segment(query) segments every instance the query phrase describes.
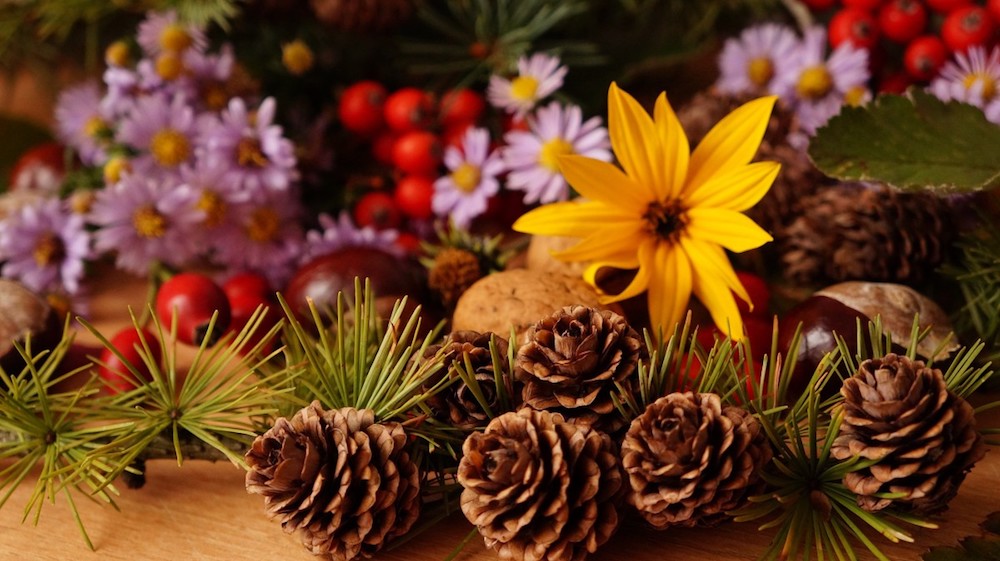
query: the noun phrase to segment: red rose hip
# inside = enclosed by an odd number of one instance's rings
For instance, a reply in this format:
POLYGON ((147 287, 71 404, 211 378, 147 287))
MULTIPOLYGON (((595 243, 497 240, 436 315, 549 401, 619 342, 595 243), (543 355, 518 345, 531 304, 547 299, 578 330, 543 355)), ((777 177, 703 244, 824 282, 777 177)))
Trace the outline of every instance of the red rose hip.
POLYGON ((152 378, 149 368, 143 358, 143 340, 149 349, 149 357, 155 363, 159 363, 163 353, 158 340, 149 330, 143 328, 138 330, 132 326, 128 326, 115 334, 108 343, 116 350, 106 347, 101 352, 99 357, 98 376, 105 381, 108 392, 115 394, 131 390, 149 382, 152 378))
POLYGON ((210 346, 214 344, 229 325, 231 318, 229 302, 223 289, 205 274, 187 272, 175 275, 161 285, 156 297, 155 310, 162 324, 168 329, 176 320, 178 341, 192 345, 201 345, 203 341, 210 346), (210 330, 211 319, 217 311, 218 316, 214 327, 210 330))

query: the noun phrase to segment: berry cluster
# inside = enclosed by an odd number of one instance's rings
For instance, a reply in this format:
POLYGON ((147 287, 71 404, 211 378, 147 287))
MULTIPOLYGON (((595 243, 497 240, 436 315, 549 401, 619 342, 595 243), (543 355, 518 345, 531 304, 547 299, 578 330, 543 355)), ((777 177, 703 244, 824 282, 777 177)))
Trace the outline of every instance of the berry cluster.
POLYGON ((898 93, 913 83, 925 83, 938 76, 939 72, 952 53, 963 53, 973 47, 991 48, 996 43, 998 23, 1000 19, 1000 0, 802 0, 827 22, 829 40, 832 47, 847 43, 869 50, 873 74, 879 77, 879 90, 898 93))

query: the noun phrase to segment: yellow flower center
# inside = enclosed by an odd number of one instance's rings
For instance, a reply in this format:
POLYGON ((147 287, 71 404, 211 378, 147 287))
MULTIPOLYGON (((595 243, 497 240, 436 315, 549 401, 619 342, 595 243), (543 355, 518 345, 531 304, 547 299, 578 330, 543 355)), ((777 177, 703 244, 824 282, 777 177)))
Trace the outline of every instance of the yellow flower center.
POLYGON ((197 209, 205 212, 205 218, 204 223, 207 227, 212 228, 219 226, 223 221, 225 217, 227 208, 225 203, 222 198, 212 191, 205 190, 202 193, 196 205, 197 209))
POLYGON ((529 76, 520 76, 512 80, 510 91, 511 95, 515 100, 522 101, 530 101, 535 99, 536 93, 539 85, 536 78, 529 76))
POLYGON ((554 172, 559 171, 558 160, 559 156, 569 155, 574 153, 573 145, 569 142, 561 138, 555 138, 544 143, 541 148, 538 161, 544 167, 554 172))
POLYGON ((193 39, 189 33, 179 24, 170 24, 164 28, 160 35, 159 40, 160 45, 165 51, 181 52, 190 47, 193 43, 193 39))
POLYGON ((155 62, 155 69, 158 76, 167 81, 171 81, 175 80, 181 76, 184 70, 183 60, 176 53, 170 52, 164 52, 158 56, 155 62))
POLYGON ((750 61, 747 69, 748 77, 753 84, 758 87, 763 87, 767 85, 774 76, 774 68, 771 59, 764 57, 759 57, 750 61))
POLYGON ((216 82, 208 82, 201 87, 200 95, 203 102, 208 109, 215 110, 220 110, 226 106, 229 96, 224 85, 216 82))
POLYGON ((65 248, 61 239, 51 232, 47 232, 38 238, 33 252, 33 256, 36 263, 39 267, 45 267, 62 260, 65 256, 65 248))
POLYGON ((95 200, 95 196, 93 192, 89 190, 79 190, 73 192, 69 198, 69 202, 71 211, 76 214, 85 215, 89 213, 93 202, 95 200))
POLYGON ((282 51, 282 62, 285 68, 292 74, 297 76, 303 74, 312 68, 314 61, 314 56, 312 51, 306 43, 301 40, 296 40, 283 46, 282 51))
POLYGON ((967 74, 962 83, 967 90, 971 90, 981 83, 981 94, 984 101, 990 101, 997 95, 997 82, 993 78, 986 74, 981 72, 967 74))
POLYGON ((130 162, 127 158, 120 156, 114 156, 108 160, 103 169, 104 180, 108 184, 113 184, 118 182, 121 178, 123 173, 131 170, 130 162))
POLYGON ((276 239, 280 229, 280 220, 277 214, 272 210, 268 208, 257 208, 251 215, 245 229, 248 237, 253 241, 259 243, 264 243, 276 239))
POLYGON ((466 193, 470 193, 474 191, 479 184, 481 177, 481 173, 479 167, 469 163, 463 163, 451 173, 451 179, 458 189, 466 193))
POLYGON ((827 69, 824 65, 817 65, 806 69, 800 74, 796 89, 799 96, 808 99, 817 99, 821 98, 830 92, 833 87, 833 82, 832 77, 827 69))
POLYGON ((161 237, 165 234, 168 223, 166 218, 151 205, 137 209, 132 216, 132 223, 135 230, 138 235, 145 238, 157 238, 161 237))
POLYGON ((655 201, 649 204, 643 218, 646 222, 648 232, 657 237, 670 242, 676 242, 679 236, 683 231, 687 223, 687 219, 684 207, 677 200, 668 202, 655 201))
POLYGON ((267 156, 261 150, 260 142, 256 139, 247 137, 241 139, 236 146, 236 160, 239 165, 245 167, 249 167, 264 168, 269 162, 267 156))
POLYGON ((157 162, 161 165, 167 167, 174 167, 187 160, 190 154, 190 146, 186 137, 177 130, 167 128, 157 132, 153 137, 150 144, 150 151, 157 162))
POLYGON ((844 99, 845 104, 849 106, 857 106, 861 105, 867 92, 866 87, 860 85, 853 87, 846 92, 844 99))
POLYGON ((85 122, 83 129, 84 133, 89 137, 97 139, 106 136, 109 131, 107 124, 101 117, 94 115, 85 122))
POLYGON ((107 64, 120 67, 125 66, 128 64, 130 56, 130 49, 127 43, 123 41, 115 41, 106 48, 105 55, 105 60, 107 64))

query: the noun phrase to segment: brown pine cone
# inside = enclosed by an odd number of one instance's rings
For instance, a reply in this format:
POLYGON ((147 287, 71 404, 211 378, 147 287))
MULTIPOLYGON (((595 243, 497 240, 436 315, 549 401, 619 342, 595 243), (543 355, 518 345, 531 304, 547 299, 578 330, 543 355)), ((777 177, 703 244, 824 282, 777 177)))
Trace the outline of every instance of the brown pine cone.
POLYGON ((458 481, 463 487, 460 506, 468 520, 477 527, 487 546, 497 551, 501 560, 546 561, 580 561, 607 541, 617 528, 619 521, 618 504, 625 487, 615 448, 610 437, 593 429, 565 422, 559 414, 523 409, 515 413, 507 413, 491 421, 484 432, 471 434, 464 443, 463 456, 458 469, 458 481))
MULTIPOLYGON (((467 355, 476 380, 488 406, 494 416, 507 412, 498 396, 493 362, 489 347, 490 339, 493 335, 499 356, 501 370, 499 377, 511 399, 510 407, 516 407, 520 401, 520 385, 512 379, 508 358, 508 340, 497 335, 472 331, 457 331, 449 334, 443 344, 427 347, 423 358, 433 357, 443 347, 445 351, 445 359, 440 374, 458 377, 453 368, 454 362, 459 361, 463 364, 467 355)), ((436 418, 465 430, 481 428, 490 418, 467 384, 460 380, 426 400, 436 418)))
POLYGON ((609 432, 623 428, 626 423, 615 407, 611 397, 618 382, 628 387, 635 385, 637 361, 644 355, 645 347, 639 334, 629 326, 624 317, 613 312, 581 306, 570 306, 563 309, 537 323, 528 331, 526 343, 519 348, 516 359, 516 378, 525 384, 522 394, 524 404, 537 410, 552 410, 563 414, 568 420, 609 432))
POLYGON ((318 402, 314 402, 289 419, 280 418, 270 430, 255 439, 245 458, 250 468, 246 477, 247 492, 263 495, 268 516, 279 521, 286 532, 297 532, 303 543, 312 553, 340 561, 370 556, 379 550, 386 541, 408 531, 419 515, 420 474, 405 449, 407 435, 399 422, 376 423, 373 411, 348 408, 324 411, 318 402))
POLYGON ((806 284, 830 281, 861 280, 908 283, 919 282, 942 263, 955 236, 955 230, 948 205, 943 199, 929 193, 903 192, 883 186, 864 186, 856 184, 842 184, 825 188, 802 201, 803 213, 789 225, 777 241, 784 272, 789 279, 806 284))
POLYGON ((453 308, 462 294, 485 274, 480 264, 479 257, 472 252, 461 248, 444 248, 434 259, 433 263, 428 272, 428 284, 429 288, 440 295, 443 304, 449 308, 453 308))
POLYGON ((845 399, 843 424, 831 450, 832 456, 843 461, 856 456, 879 463, 846 475, 844 485, 858 496, 858 504, 868 511, 878 511, 891 505, 902 506, 924 514, 944 510, 975 463, 985 455, 985 446, 976 428, 973 409, 965 400, 948 390, 941 371, 903 356, 889 354, 882 358, 863 362, 855 375, 844 382, 841 392, 845 399), (903 494, 893 499, 876 496, 883 493, 903 494))
POLYGON ((738 407, 723 406, 718 395, 686 392, 669 394, 649 405, 643 414, 633 420, 622 445, 623 466, 629 478, 630 486, 629 501, 644 519, 656 529, 721 522, 726 512, 740 507, 759 486, 761 470, 772 457, 770 445, 757 420, 748 412, 738 407))
POLYGON ((310 0, 310 5, 316 17, 321 23, 340 30, 357 32, 380 31, 395 27, 405 21, 413 12, 413 0, 310 0))

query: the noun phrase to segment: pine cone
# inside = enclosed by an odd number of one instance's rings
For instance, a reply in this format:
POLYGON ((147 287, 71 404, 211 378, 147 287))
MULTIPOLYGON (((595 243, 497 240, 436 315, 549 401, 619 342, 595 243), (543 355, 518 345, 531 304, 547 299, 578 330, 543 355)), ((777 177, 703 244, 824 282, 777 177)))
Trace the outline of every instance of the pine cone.
POLYGON ((803 213, 788 226, 778 243, 785 274, 789 279, 805 284, 829 281, 861 280, 912 283, 919 282, 940 265, 947 253, 955 234, 947 202, 931 193, 901 192, 887 187, 842 184, 825 188, 802 202, 803 213))
POLYGON ((593 429, 564 422, 561 415, 523 409, 515 413, 507 413, 491 421, 483 433, 474 433, 465 440, 457 479, 464 489, 461 496, 461 507, 468 520, 477 527, 487 546, 497 551, 501 560, 546 561, 579 561, 605 543, 615 531, 619 522, 618 504, 625 486, 611 438, 593 429))
POLYGON ((611 397, 618 382, 628 387, 634 385, 636 367, 646 348, 637 332, 629 326, 624 317, 610 311, 571 305, 534 324, 527 334, 528 341, 517 351, 515 376, 524 383, 523 398, 524 404, 537 410, 552 410, 562 413, 568 420, 609 432, 625 427, 625 421, 616 410, 611 397))
MULTIPOLYGON (((794 112, 787 104, 779 102, 773 111, 755 160, 779 162, 782 167, 770 190, 747 214, 763 228, 779 239, 785 226, 801 213, 803 198, 816 192, 824 180, 824 176, 812 163, 804 151, 793 144, 795 139, 803 136, 794 112)), ((694 96, 677 114, 692 146, 700 142, 710 129, 732 111, 755 97, 751 95, 729 96, 710 89, 694 96)))
POLYGON ((660 398, 646 408, 645 412, 633 421, 622 445, 623 466, 628 476, 631 487, 629 499, 644 519, 656 529, 714 523, 723 520, 726 512, 742 506, 749 495, 757 489, 761 470, 771 457, 770 446, 759 424, 750 413, 738 407, 723 406, 718 395, 686 392, 670 394, 660 398))
MULTIPOLYGON (((423 358, 433 357, 443 347, 445 351, 445 361, 441 370, 442 375, 458 376, 453 369, 455 361, 464 361, 467 354, 480 389, 492 413, 498 415, 506 412, 497 394, 494 367, 489 347, 490 337, 494 337, 500 360, 501 371, 500 379, 506 386, 506 393, 514 402, 510 406, 515 406, 519 400, 520 385, 512 380, 508 358, 508 340, 497 335, 472 331, 458 331, 450 333, 443 345, 434 345, 427 348, 423 358)), ((489 416, 466 383, 458 381, 426 400, 435 417, 464 430, 469 430, 483 427, 489 416)))
POLYGON ((948 390, 941 371, 903 356, 888 354, 884 358, 864 361, 855 375, 844 382, 841 392, 845 399, 843 424, 831 452, 836 459, 845 460, 856 456, 879 463, 846 475, 844 485, 858 496, 858 504, 866 510, 877 511, 894 504, 925 514, 944 510, 975 463, 985 455, 985 446, 976 428, 973 409, 965 400, 948 390), (891 499, 874 496, 881 493, 903 493, 902 497, 891 499))
POLYGON ((255 440, 245 457, 250 468, 245 480, 248 492, 263 495, 269 516, 280 521, 285 532, 298 532, 303 543, 312 553, 340 561, 369 556, 378 551, 387 540, 407 532, 419 515, 420 478, 417 467, 403 448, 408 438, 401 425, 394 422, 376 423, 373 411, 348 408, 324 411, 318 402, 314 402, 289 419, 280 418, 272 428, 255 440))
POLYGON ((321 23, 343 31, 361 32, 380 31, 396 27, 406 20, 413 11, 413 0, 310 0, 310 5, 316 17, 321 23))
POLYGON ((428 272, 428 284, 429 288, 439 294, 444 305, 449 308, 453 307, 463 293, 473 284, 485 275, 478 258, 473 252, 458 248, 444 248, 435 258, 428 272))

